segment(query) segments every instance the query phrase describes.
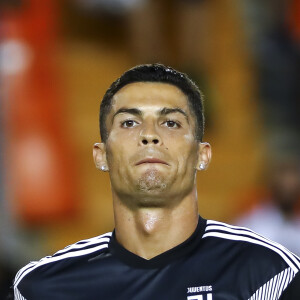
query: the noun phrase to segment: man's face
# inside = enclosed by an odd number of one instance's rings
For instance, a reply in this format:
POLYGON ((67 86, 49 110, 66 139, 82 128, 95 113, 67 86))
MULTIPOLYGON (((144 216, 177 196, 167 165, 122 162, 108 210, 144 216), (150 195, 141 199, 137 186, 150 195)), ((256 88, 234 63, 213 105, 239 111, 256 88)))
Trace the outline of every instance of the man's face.
POLYGON ((195 119, 189 108, 187 98, 183 92, 173 85, 162 83, 140 82, 127 85, 115 94, 111 111, 106 120, 107 129, 109 134, 106 143, 106 155, 113 192, 117 194, 120 199, 126 199, 139 205, 162 205, 161 201, 166 201, 167 197, 174 200, 183 197, 192 191, 195 184, 195 169, 198 162, 199 144, 195 139, 195 119))

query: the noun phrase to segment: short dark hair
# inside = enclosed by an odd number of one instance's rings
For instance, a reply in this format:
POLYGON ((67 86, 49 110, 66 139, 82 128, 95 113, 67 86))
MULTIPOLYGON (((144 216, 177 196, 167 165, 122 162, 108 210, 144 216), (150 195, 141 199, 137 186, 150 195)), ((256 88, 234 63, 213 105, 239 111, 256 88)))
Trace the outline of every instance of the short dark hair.
POLYGON ((180 89, 187 97, 189 106, 196 119, 195 135, 197 140, 201 142, 204 134, 204 120, 203 97, 201 92, 195 83, 184 73, 179 72, 172 68, 157 63, 155 64, 147 64, 139 65, 125 72, 121 77, 114 81, 106 92, 100 106, 100 115, 99 120, 101 140, 105 143, 108 137, 108 133, 106 125, 106 120, 107 116, 111 110, 113 96, 122 88, 130 83, 141 82, 155 82, 172 84, 180 89))

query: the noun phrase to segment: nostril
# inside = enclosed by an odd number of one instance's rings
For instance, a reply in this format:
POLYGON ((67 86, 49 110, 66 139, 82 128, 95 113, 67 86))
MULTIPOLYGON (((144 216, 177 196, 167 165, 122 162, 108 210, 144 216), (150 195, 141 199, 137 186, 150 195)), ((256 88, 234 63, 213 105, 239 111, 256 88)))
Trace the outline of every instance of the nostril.
POLYGON ((154 144, 158 144, 159 143, 158 139, 154 139, 153 142, 154 144))
POLYGON ((143 139, 142 142, 145 146, 146 145, 148 144, 148 141, 145 139, 143 139))

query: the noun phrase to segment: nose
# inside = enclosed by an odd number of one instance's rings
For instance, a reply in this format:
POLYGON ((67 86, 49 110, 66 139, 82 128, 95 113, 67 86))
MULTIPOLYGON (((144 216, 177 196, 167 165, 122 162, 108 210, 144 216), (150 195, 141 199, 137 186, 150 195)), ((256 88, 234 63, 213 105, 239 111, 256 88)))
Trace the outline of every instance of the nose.
POLYGON ((147 145, 151 144, 156 145, 160 145, 162 141, 161 142, 161 138, 157 132, 155 128, 155 125, 146 125, 141 132, 140 137, 140 144, 143 145, 147 145))
POLYGON ((159 143, 159 139, 147 136, 146 136, 141 140, 143 141, 141 141, 143 145, 152 144, 150 143, 157 144, 159 143))

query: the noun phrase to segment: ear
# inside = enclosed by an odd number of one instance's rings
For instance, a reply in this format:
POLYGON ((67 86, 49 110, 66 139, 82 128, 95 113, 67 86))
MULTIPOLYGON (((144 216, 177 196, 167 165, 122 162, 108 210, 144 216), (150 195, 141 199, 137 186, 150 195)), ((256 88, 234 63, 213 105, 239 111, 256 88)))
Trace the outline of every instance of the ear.
POLYGON ((207 169, 211 160, 212 154, 211 148, 210 144, 205 142, 200 142, 199 145, 198 159, 196 167, 196 169, 202 171, 207 169))
POLYGON ((95 143, 93 147, 93 155, 94 161, 96 168, 102 171, 106 171, 110 170, 108 168, 106 156, 106 148, 104 143, 95 143))

